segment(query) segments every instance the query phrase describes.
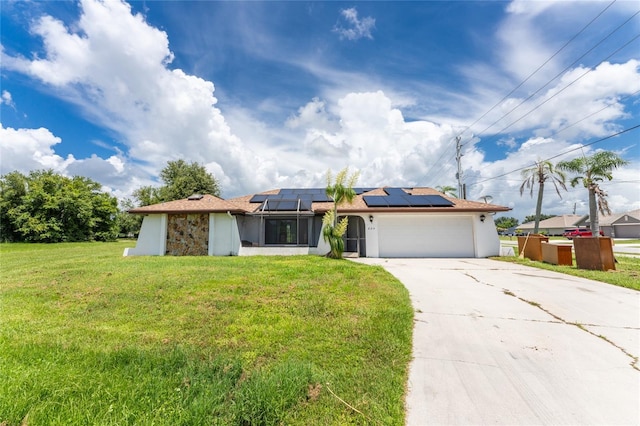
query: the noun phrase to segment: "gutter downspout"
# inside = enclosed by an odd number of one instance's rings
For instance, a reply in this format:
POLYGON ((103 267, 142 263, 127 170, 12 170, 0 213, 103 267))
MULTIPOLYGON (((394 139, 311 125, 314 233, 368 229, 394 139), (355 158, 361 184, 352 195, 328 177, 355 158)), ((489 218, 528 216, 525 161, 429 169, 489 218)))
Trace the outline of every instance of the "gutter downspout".
POLYGON ((230 229, 230 256, 233 256, 233 217, 230 212, 231 211, 227 211, 227 215, 229 216, 231 220, 230 229))

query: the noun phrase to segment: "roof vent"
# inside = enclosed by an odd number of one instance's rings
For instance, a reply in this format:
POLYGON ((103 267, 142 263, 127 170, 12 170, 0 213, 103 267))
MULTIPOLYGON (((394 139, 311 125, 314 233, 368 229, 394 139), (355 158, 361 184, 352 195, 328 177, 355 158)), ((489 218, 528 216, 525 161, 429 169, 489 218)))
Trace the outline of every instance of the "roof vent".
POLYGON ((205 195, 199 194, 194 194, 186 198, 190 201, 194 201, 201 200, 204 196, 205 195))

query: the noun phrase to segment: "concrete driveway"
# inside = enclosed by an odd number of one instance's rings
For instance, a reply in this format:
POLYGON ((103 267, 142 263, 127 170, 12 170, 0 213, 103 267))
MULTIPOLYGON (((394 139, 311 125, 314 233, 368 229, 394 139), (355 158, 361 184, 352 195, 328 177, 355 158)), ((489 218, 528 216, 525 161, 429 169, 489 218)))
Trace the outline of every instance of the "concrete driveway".
POLYGON ((358 262, 381 265, 406 285, 416 311, 414 331, 413 360, 410 367, 407 402, 407 425, 518 424, 596 424, 605 425, 640 424, 640 292, 575 277, 487 259, 363 259, 358 262))

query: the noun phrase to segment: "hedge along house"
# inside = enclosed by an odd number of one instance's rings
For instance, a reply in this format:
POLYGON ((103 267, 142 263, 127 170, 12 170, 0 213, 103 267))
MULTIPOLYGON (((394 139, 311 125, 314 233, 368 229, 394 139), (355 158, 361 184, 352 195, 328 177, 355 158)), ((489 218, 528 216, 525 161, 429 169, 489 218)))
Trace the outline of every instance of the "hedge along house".
MULTIPOLYGON (((135 248, 125 250, 125 255, 262 255, 327 254, 329 247, 322 237, 322 216, 334 206, 323 189, 281 189, 225 200, 208 195, 132 209, 129 213, 146 215, 135 248)), ((499 254, 500 245, 493 220, 493 213, 511 210, 506 207, 448 197, 431 188, 357 188, 354 203, 338 205, 338 214, 349 218, 349 224, 345 237, 345 252, 364 257, 485 257, 499 254)))

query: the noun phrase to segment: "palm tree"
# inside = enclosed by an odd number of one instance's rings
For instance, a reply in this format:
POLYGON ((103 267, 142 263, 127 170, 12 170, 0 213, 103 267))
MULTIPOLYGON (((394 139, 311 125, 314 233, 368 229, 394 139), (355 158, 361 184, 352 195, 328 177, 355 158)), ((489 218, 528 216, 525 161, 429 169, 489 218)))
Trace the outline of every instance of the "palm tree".
POLYGON ((452 186, 447 185, 445 186, 436 186, 436 190, 446 195, 452 196, 453 197, 457 197, 457 190, 456 188, 452 186))
POLYGON ((330 248, 329 257, 336 258, 341 258, 344 250, 344 242, 342 237, 346 231, 349 218, 345 217, 338 224, 338 217, 337 210, 338 206, 344 202, 351 203, 356 195, 353 188, 359 176, 359 171, 348 177, 348 166, 336 174, 334 183, 330 169, 327 173, 327 181, 326 194, 334 202, 333 210, 327 211, 323 219, 324 230, 323 235, 325 242, 329 242, 330 248))
POLYGON ((536 208, 534 229, 533 234, 538 233, 545 182, 549 181, 552 182, 559 197, 561 198, 559 187, 566 189, 565 180, 566 178, 564 173, 556 168, 550 161, 544 160, 538 160, 533 167, 522 170, 521 174, 524 180, 520 188, 520 194, 523 194, 525 187, 530 189, 531 198, 533 195, 533 191, 536 181, 539 185, 536 208))
POLYGON ((603 214, 609 211, 608 203, 605 198, 607 194, 599 187, 599 182, 606 180, 612 180, 612 170, 629 163, 615 153, 610 151, 600 151, 588 157, 582 156, 569 161, 565 161, 558 163, 557 167, 563 170, 579 174, 571 180, 571 186, 574 187, 581 181, 588 190, 589 200, 589 210, 590 226, 593 236, 599 236, 600 231, 598 215, 598 210, 603 214))

